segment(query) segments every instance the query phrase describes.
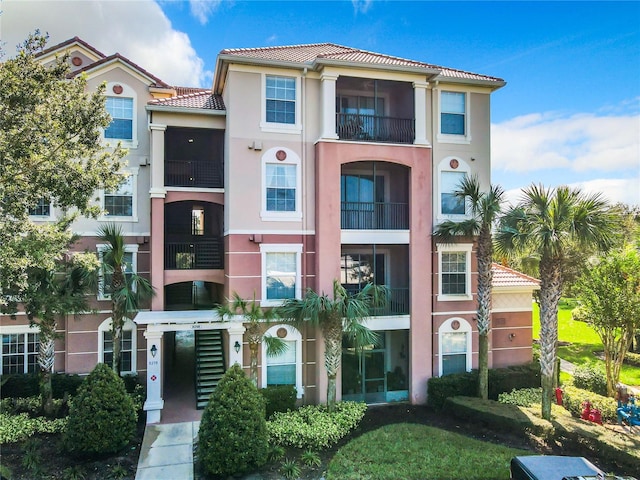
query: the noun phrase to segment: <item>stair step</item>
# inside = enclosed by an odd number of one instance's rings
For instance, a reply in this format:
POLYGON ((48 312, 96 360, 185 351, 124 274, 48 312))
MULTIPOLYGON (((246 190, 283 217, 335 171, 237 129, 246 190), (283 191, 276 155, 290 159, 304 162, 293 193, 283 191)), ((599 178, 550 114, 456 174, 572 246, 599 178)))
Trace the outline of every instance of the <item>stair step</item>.
POLYGON ((223 338, 220 330, 205 330, 196 332, 196 366, 195 370, 196 376, 196 400, 197 408, 201 409, 205 407, 208 402, 210 394, 214 391, 225 371, 225 364, 223 342, 223 338))

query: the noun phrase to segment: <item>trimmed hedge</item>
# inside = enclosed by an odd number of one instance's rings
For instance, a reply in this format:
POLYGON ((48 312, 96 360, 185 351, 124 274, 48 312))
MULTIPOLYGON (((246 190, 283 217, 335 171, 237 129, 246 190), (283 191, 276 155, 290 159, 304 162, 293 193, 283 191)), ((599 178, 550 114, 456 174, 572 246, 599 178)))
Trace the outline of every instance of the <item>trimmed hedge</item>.
MULTIPOLYGON (((2 377, 3 382, 6 378, 6 382, 2 386, 2 398, 25 398, 39 395, 39 374, 13 374, 2 377)), ((64 398, 65 394, 75 396, 79 387, 85 378, 78 375, 55 373, 52 377, 52 388, 53 398, 64 398)))
POLYGON ((605 373, 601 370, 591 365, 587 364, 583 365, 577 366, 573 375, 573 383, 575 387, 593 392, 602 396, 607 396, 607 382, 605 373))
POLYGON ((297 391, 294 385, 280 385, 276 386, 269 386, 259 390, 261 394, 264 398, 266 403, 266 417, 267 421, 275 412, 285 412, 295 410, 297 397, 297 391))
POLYGON ((640 367, 640 354, 638 353, 628 352, 626 353, 624 362, 625 364, 633 366, 640 367))
POLYGON ((563 392, 563 406, 575 417, 580 417, 583 409, 582 404, 586 399, 590 402, 592 407, 600 410, 602 415, 603 422, 614 423, 618 422, 616 413, 617 403, 613 398, 602 396, 590 391, 567 385, 562 388, 563 392))
MULTIPOLYGON (((489 399, 498 400, 499 394, 517 389, 540 387, 541 382, 539 363, 533 362, 525 365, 494 369, 490 369, 488 373, 489 387, 489 399)), ((433 377, 428 380, 427 395, 428 405, 438 409, 442 409, 447 398, 455 396, 477 396, 478 386, 478 370, 464 373, 447 375, 440 377, 433 377)))
POLYGON ((27 413, 22 413, 15 415, 0 413, 0 444, 12 443, 24 440, 37 433, 59 433, 65 430, 67 423, 67 418, 49 419, 42 417, 31 418, 27 413))

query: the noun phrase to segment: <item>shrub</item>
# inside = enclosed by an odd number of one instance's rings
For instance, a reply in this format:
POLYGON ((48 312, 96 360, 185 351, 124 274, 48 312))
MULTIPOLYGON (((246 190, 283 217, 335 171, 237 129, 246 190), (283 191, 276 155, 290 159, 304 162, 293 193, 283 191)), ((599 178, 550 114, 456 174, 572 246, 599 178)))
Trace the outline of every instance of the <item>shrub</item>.
POLYGON ((609 397, 602 396, 590 391, 578 388, 574 386, 565 386, 563 389, 563 405, 574 417, 580 417, 583 409, 582 402, 588 400, 593 408, 600 410, 604 422, 614 423, 618 420, 616 412, 617 404, 615 400, 609 397))
POLYGON ((542 387, 537 388, 515 389, 508 393, 505 392, 500 394, 498 398, 499 403, 527 407, 541 403, 542 395, 542 387))
POLYGON ((302 463, 308 467, 319 467, 322 463, 321 459, 318 453, 311 450, 307 450, 301 454, 300 459, 302 463))
POLYGON ((291 385, 280 385, 278 386, 269 386, 260 390, 260 392, 264 398, 266 403, 266 418, 268 419, 276 412, 286 412, 295 409, 297 396, 297 392, 295 386, 291 385))
POLYGON ((235 364, 224 375, 211 395, 202 417, 199 433, 198 451, 201 464, 206 473, 212 475, 227 476, 256 469, 266 463, 269 446, 267 439, 264 399, 239 365, 235 364))
POLYGON ((270 443, 283 446, 311 449, 325 449, 335 444, 357 426, 363 417, 367 408, 366 404, 359 402, 341 402, 336 404, 334 412, 328 412, 327 407, 323 405, 314 405, 304 406, 295 411, 275 413, 271 420, 267 424, 270 443))
POLYGON ((606 396, 607 392, 606 376, 602 371, 593 366, 587 364, 576 367, 573 377, 573 382, 575 387, 593 392, 599 395, 606 396))
POLYGON ((286 459, 282 464, 280 471, 283 476, 287 479, 292 480, 297 478, 301 475, 301 470, 295 460, 290 459, 286 459))
POLYGON ((82 385, 85 377, 77 375, 65 374, 61 374, 57 373, 52 376, 52 389, 53 397, 61 399, 70 396, 75 396, 79 387, 82 385))
POLYGON ((514 389, 535 388, 541 385, 540 365, 536 361, 525 365, 513 366, 504 368, 490 369, 488 378, 489 384, 489 398, 497 400, 500 393, 509 392, 514 389))
POLYGON ((21 397, 23 398, 35 396, 39 394, 39 383, 37 374, 13 374, 11 375, 3 375, 2 378, 2 398, 10 398, 21 397))
POLYGON ((447 398, 458 396, 467 396, 472 397, 477 395, 478 387, 478 374, 476 370, 472 372, 447 375, 440 377, 433 377, 428 380, 428 397, 427 399, 428 405, 438 409, 442 409, 447 398))
POLYGON ((631 352, 626 353, 624 363, 636 367, 640 367, 640 354, 631 352))
POLYGON ((15 415, 0 413, 0 444, 9 443, 25 440, 37 433, 59 433, 65 430, 67 423, 67 418, 50 420, 43 417, 32 418, 26 413, 22 413, 15 415))
POLYGON ((134 435, 136 426, 136 413, 131 398, 127 393, 122 379, 114 373, 110 367, 103 363, 99 363, 84 381, 70 407, 69 424, 63 440, 66 448, 73 453, 93 455, 117 452, 126 446, 134 435))
MULTIPOLYGON (((5 398, 0 401, 0 412, 15 415, 22 413, 27 413, 32 419, 44 415, 42 407, 41 396, 37 396, 22 398, 23 397, 5 398)), ((52 414, 47 416, 51 418, 63 418, 68 408, 67 401, 63 399, 56 399, 54 398, 52 402, 53 411, 52 414)))

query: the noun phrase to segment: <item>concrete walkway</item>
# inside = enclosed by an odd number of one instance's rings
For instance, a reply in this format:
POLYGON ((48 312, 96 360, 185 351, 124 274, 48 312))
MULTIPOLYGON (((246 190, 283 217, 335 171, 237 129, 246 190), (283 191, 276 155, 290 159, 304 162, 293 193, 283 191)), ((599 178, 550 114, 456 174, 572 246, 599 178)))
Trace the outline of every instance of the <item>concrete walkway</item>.
POLYGON ((199 429, 200 421, 197 422, 189 422, 166 424, 155 424, 146 426, 136 474, 136 480, 194 480, 193 444, 199 429))

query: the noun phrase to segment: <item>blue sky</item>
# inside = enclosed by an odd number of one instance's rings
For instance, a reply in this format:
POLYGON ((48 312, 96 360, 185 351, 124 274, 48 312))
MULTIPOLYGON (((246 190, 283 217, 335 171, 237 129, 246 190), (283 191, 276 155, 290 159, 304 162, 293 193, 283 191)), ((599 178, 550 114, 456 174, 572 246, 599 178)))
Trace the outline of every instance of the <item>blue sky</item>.
POLYGON ((330 42, 505 78, 507 86, 492 95, 492 180, 502 185, 514 199, 518 188, 537 182, 550 186, 573 184, 590 191, 601 191, 612 200, 640 205, 640 2, 430 2, 372 1, 302 2, 237 1, 233 2, 193 1, 105 1, 97 2, 0 0, 0 38, 8 51, 36 27, 49 33, 53 44, 77 35, 107 54, 119 52, 171 84, 210 87, 217 52, 226 48, 330 42))

